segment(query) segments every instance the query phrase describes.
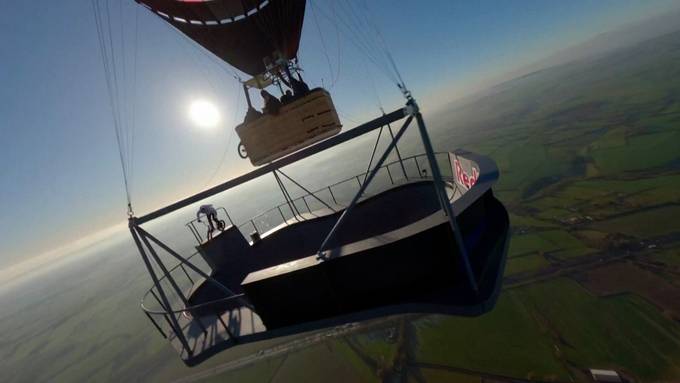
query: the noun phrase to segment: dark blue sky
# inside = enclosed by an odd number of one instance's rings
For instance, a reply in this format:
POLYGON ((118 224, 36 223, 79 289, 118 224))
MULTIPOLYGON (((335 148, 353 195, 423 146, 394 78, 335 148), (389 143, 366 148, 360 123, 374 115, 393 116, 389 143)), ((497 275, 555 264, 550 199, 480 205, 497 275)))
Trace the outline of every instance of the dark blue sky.
MULTIPOLYGON (((15 1, 0 13, 0 117, 0 200, 3 212, 0 216, 0 268, 109 227, 125 219, 125 202, 110 109, 91 5, 89 0, 62 0, 34 2, 15 1)), ((133 200, 140 214, 250 168, 236 156, 233 126, 242 119, 244 100, 231 71, 199 51, 158 18, 131 1, 123 0, 122 14, 127 57, 127 116, 135 125, 133 200), (198 98, 210 100, 219 107, 223 120, 217 130, 198 130, 187 118, 188 104, 198 98), (138 19, 136 82, 133 88, 134 28, 138 19)), ((657 13, 678 4, 674 1, 592 0, 552 1, 392 1, 369 1, 375 23, 379 26, 407 84, 425 107, 459 97, 491 76, 497 76, 614 27, 657 13)), ((300 53, 306 79, 313 85, 324 85, 330 89, 347 127, 363 117, 376 114, 379 101, 387 107, 400 105, 400 93, 357 50, 345 34, 326 18, 334 12, 329 0, 308 5, 300 53)), ((113 22, 121 24, 116 12, 113 22)))

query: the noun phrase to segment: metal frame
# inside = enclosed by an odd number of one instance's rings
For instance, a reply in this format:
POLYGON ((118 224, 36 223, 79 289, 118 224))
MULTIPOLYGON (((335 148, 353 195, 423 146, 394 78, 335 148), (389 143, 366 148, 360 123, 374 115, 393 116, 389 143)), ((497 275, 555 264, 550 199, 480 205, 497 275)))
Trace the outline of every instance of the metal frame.
MULTIPOLYGON (((158 239, 143 229, 140 225, 242 184, 269 173, 273 174, 295 218, 301 216, 280 177, 282 175, 333 211, 337 211, 279 169, 379 128, 380 130, 363 183, 357 175, 359 189, 323 241, 318 250, 318 258, 325 261, 331 258, 324 253, 329 242, 342 225, 345 218, 357 204, 393 150, 396 151, 404 176, 408 181, 408 176, 398 149, 397 144, 415 118, 432 173, 433 182, 441 207, 447 216, 459 247, 459 251, 470 286, 476 293, 477 285, 456 219, 445 189, 445 183, 439 170, 434 151, 422 116, 415 101, 409 95, 406 107, 391 112, 357 127, 258 168, 253 171, 191 196, 138 218, 130 216, 129 223, 130 232, 160 297, 153 293, 164 312, 164 317, 188 354, 192 356, 192 351, 175 315, 184 310, 173 310, 165 292, 160 283, 161 279, 167 279, 184 304, 186 309, 189 302, 151 244, 158 246, 180 262, 179 265, 191 281, 184 265, 224 291, 227 299, 238 299, 246 306, 250 306, 241 296, 236 294, 194 265, 189 259, 185 258, 158 239), (387 149, 383 152, 375 166, 371 169, 372 163, 384 126, 387 124, 391 139, 387 149), (408 117, 395 136, 389 124, 408 117), (159 279, 148 255, 147 250, 164 275, 159 279)), ((151 317, 154 325, 164 337, 168 337, 151 317)), ((197 240, 202 241, 195 227, 191 230, 197 240)), ((392 175, 388 167, 388 175, 393 183, 392 175)), ((336 203, 332 190, 328 187, 331 196, 336 203)), ((234 341, 239 341, 233 334, 229 334, 234 341)), ((200 327, 205 332, 205 328, 199 319, 200 327)), ((308 202, 303 198, 305 204, 309 210, 308 202)), ((420 172, 416 157, 416 166, 420 172)), ((193 226, 191 221, 187 226, 193 226)))
MULTIPOLYGON (((317 196, 314 192, 311 192, 306 188, 289 176, 284 173, 279 169, 274 172, 276 176, 277 172, 282 175, 290 181, 300 188, 310 196, 314 198, 329 209, 334 212, 336 212, 336 210, 324 201, 317 196)), ((277 175, 277 179, 280 181, 280 185, 285 191, 285 186, 277 175)), ((309 207, 303 195, 303 200, 310 211, 309 207)))
MULTIPOLYGON (((233 292, 197 267, 190 261, 144 230, 141 225, 150 221, 237 186, 271 172, 275 175, 285 195, 289 197, 284 186, 276 173, 278 169, 337 145, 355 138, 404 117, 406 109, 398 109, 351 130, 330 138, 315 145, 304 149, 236 178, 157 210, 138 218, 133 216, 129 218, 129 229, 147 270, 160 297, 159 304, 165 312, 164 317, 172 331, 179 340, 190 357, 193 353, 181 328, 178 319, 179 311, 173 310, 167 295, 160 282, 161 279, 167 279, 186 305, 187 300, 171 274, 167 269, 153 247, 151 242, 160 247, 179 261, 182 266, 186 266, 224 291, 227 297, 239 299, 244 305, 249 306, 240 296, 236 296, 233 292), (160 280, 146 251, 151 254, 156 264, 165 273, 160 280)), ((158 324, 152 319, 154 325, 166 339, 168 335, 163 332, 158 324)), ((238 337, 229 334, 236 342, 238 337)))
POLYGON ((240 176, 162 208, 147 214, 136 219, 137 224, 140 225, 173 212, 180 209, 264 175, 273 171, 291 164, 335 146, 370 132, 387 124, 401 119, 405 117, 407 112, 406 108, 401 108, 373 120, 323 141, 282 158, 276 161, 260 167, 246 174, 240 176))
MULTIPOLYGON (((280 189, 281 190, 285 200, 290 209, 294 219, 299 222, 300 221, 298 217, 302 215, 301 214, 294 203, 291 197, 282 181, 278 175, 276 170, 272 172, 280 189)), ((256 226, 254 230, 258 231, 256 226)))
POLYGON ((440 203, 444 211, 447 215, 456 240, 470 286, 476 293, 478 290, 477 282, 472 270, 467 251, 454 213, 450 203, 449 203, 443 180, 435 157, 433 148, 420 111, 416 111, 415 115, 423 144, 426 152, 432 173, 434 186, 440 199, 440 203))
MULTIPOLYGON (((400 181, 394 177, 394 171, 389 168, 394 166, 399 166, 405 172, 403 180, 407 182, 414 179, 433 179, 429 176, 424 176, 420 169, 418 161, 419 158, 427 160, 427 155, 423 152, 422 154, 414 155, 402 158, 382 165, 381 170, 384 169, 388 174, 390 185, 394 186, 400 181), (405 167, 409 162, 413 163, 416 174, 411 174, 405 167)), ((297 207, 297 201, 304 200, 305 204, 308 208, 307 212, 313 215, 314 213, 306 202, 307 197, 312 197, 317 200, 321 198, 317 195, 328 192, 329 200, 320 202, 343 208, 348 205, 339 202, 333 189, 340 185, 355 182, 360 187, 362 182, 357 182, 357 178, 364 179, 368 176, 370 169, 365 172, 345 179, 314 191, 309 191, 305 194, 294 198, 290 202, 297 207)), ((290 225, 290 219, 296 219, 298 223, 306 218, 302 215, 297 218, 291 210, 291 217, 287 219, 282 208, 286 207, 291 209, 286 201, 255 216, 240 224, 236 224, 230 219, 231 223, 239 228, 244 235, 249 234, 245 231, 245 227, 249 225, 255 229, 261 235, 267 232, 259 227, 256 223, 261 217, 267 217, 276 212, 281 220, 280 224, 290 225)), ((186 224, 196 240, 198 245, 203 244, 203 237, 195 233, 195 227, 196 218, 186 224)), ((446 155, 447 164, 451 162, 449 152, 435 152, 435 156, 446 155)), ((217 207, 219 217, 219 211, 225 211, 223 207, 217 207)), ((458 185, 453 182, 454 191, 458 189, 458 185)), ((447 177, 442 174, 442 178, 447 182, 447 177)), ((363 197, 368 197, 369 193, 365 193, 363 197)))
MULTIPOLYGON (((161 298, 161 307, 167 311, 171 311, 170 303, 164 291, 161 287, 160 282, 147 256, 141 243, 137 229, 132 218, 131 217, 129 228, 134 241, 138 249, 148 271, 161 298)), ((177 337, 190 356, 193 354, 191 349, 174 313, 170 313, 170 319, 165 315, 166 320, 177 337)), ((159 328, 155 321, 152 322, 159 328)), ((167 277, 172 278, 172 275, 167 277)))

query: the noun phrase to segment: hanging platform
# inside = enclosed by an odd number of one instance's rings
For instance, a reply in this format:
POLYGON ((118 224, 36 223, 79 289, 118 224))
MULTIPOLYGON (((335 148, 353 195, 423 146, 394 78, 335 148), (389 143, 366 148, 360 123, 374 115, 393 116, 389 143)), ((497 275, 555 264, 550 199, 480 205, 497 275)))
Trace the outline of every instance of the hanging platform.
POLYGON ((316 88, 304 96, 282 106, 278 115, 264 115, 252 121, 246 122, 236 127, 236 131, 252 164, 256 166, 268 163, 300 149, 337 134, 341 129, 341 124, 329 93, 324 89, 316 88))
MULTIPOLYGON (((465 316, 478 316, 492 309, 499 294, 509 240, 509 220, 505 208, 493 195, 491 187, 497 180, 497 169, 490 159, 465 152, 437 153, 437 162, 447 166, 446 191, 456 215, 478 287, 474 292, 468 283, 448 220, 437 201, 430 170, 424 167, 425 156, 416 156, 385 165, 385 169, 392 169, 386 189, 365 198, 358 203, 329 247, 331 256, 322 262, 316 256, 317 246, 343 212, 342 204, 302 212, 296 218, 281 216, 282 223, 266 230, 250 224, 232 225, 209 241, 199 238, 198 253, 212 269, 210 276, 230 289, 235 295, 225 300, 223 292, 203 278, 195 280, 188 296, 189 305, 178 318, 191 352, 180 341, 175 332, 167 331, 171 341, 187 365, 194 365, 224 349, 251 342, 395 314, 408 313, 436 313, 465 316), (259 242, 253 242, 246 236, 253 228, 260 234, 259 242), (397 179, 400 167, 406 173, 397 179)), ((347 180, 360 185, 361 177, 347 180)), ((329 186, 331 194, 341 183, 329 186)))
POLYGON ((492 309, 499 295, 509 240, 509 218, 504 206, 493 196, 492 187, 498 179, 498 169, 491 159, 464 151, 434 153, 416 103, 410 101, 406 106, 216 186, 130 221, 130 230, 154 283, 143 299, 142 308, 157 330, 171 342, 187 365, 195 365, 224 349, 252 342, 402 313, 435 313, 475 317, 492 309), (140 225, 265 175, 274 176, 286 202, 242 223, 234 223, 224 209, 218 209, 218 218, 229 224, 207 241, 191 221, 188 225, 197 240, 197 252, 185 258, 144 229, 140 225), (403 118, 405 122, 395 135, 387 125, 392 140, 375 164, 369 163, 369 171, 311 192, 280 170, 286 166, 403 118), (402 158, 396 145, 412 121, 416 121, 426 154, 402 158), (162 250, 180 262, 166 270, 158 254, 162 250), (292 199, 283 181, 302 189, 306 194, 292 199), (398 159, 390 163, 386 161, 392 151, 398 159), (160 273, 155 272, 151 260, 159 266, 160 273))

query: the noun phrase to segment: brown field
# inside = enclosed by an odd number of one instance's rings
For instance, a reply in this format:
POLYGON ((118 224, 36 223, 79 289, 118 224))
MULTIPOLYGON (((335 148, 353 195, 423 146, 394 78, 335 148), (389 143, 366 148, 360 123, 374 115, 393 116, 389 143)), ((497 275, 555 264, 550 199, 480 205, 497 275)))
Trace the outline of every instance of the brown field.
POLYGON ((663 312, 673 319, 680 320, 680 302, 677 298, 680 294, 680 288, 670 283, 666 279, 654 272, 637 266, 633 261, 613 263, 572 276, 595 296, 606 296, 627 293, 635 294, 644 298, 658 307, 663 312))

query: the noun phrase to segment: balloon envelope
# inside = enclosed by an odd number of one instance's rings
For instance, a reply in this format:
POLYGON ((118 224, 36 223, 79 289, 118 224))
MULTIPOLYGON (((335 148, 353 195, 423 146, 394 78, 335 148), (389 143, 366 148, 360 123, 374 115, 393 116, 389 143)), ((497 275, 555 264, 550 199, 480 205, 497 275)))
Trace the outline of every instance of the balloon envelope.
POLYGON ((298 51, 306 4, 306 0, 137 0, 187 36, 217 56, 243 72, 253 76, 265 72, 265 58, 273 59, 277 54, 288 60, 295 58, 298 51))

